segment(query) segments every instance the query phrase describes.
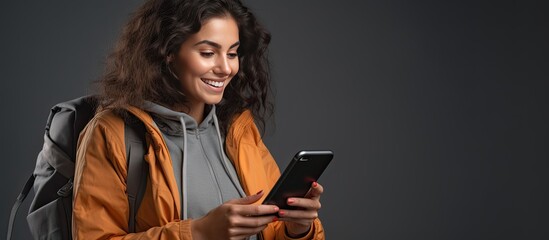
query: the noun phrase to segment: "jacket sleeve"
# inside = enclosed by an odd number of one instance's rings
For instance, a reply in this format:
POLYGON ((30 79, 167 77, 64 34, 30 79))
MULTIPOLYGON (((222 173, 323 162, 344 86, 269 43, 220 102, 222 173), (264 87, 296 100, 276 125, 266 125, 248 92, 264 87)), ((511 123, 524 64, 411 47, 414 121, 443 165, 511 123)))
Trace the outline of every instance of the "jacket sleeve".
MULTIPOLYGON (((254 171, 248 175, 258 174, 258 172, 264 173, 263 177, 257 176, 251 180, 247 181, 259 182, 263 182, 258 179, 266 178, 266 186, 269 188, 263 190, 269 190, 274 186, 280 175, 280 170, 273 157, 263 142, 260 134, 255 124, 250 124, 248 129, 249 133, 245 134, 243 138, 238 151, 239 157, 247 159, 251 161, 257 161, 257 159, 261 159, 261 165, 262 171, 254 171)), ((284 221, 279 221, 277 222, 271 223, 262 231, 263 238, 268 240, 275 239, 282 239, 286 240, 294 239, 287 236, 284 221)), ((319 219, 317 217, 314 221, 307 235, 298 239, 308 240, 312 239, 317 240, 321 240, 325 239, 324 230, 319 219)), ((247 189, 250 194, 262 189, 257 188, 255 189, 247 189)), ((253 163, 249 163, 249 165, 253 165, 253 163)), ((263 202, 262 198, 259 202, 263 202)))
POLYGON ((126 191, 126 164, 123 131, 123 121, 104 121, 93 119, 81 134, 77 155, 74 182, 72 234, 74 239, 191 239, 190 220, 173 220, 161 226, 153 227, 144 232, 134 233, 128 233, 129 206, 126 191))

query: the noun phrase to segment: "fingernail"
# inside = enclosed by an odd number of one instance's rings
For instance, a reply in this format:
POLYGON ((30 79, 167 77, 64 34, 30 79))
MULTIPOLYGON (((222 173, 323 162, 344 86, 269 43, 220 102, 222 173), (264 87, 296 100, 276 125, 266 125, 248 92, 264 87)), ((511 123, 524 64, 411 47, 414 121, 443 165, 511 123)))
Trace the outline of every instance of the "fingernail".
POLYGON ((291 198, 286 201, 288 202, 286 203, 291 204, 295 202, 295 200, 291 198))
POLYGON ((279 209, 279 208, 275 206, 274 209, 274 211, 278 211, 279 209))
POLYGON ((274 217, 272 221, 273 222, 279 221, 278 220, 278 218, 276 217, 274 217))
POLYGON ((285 212, 281 210, 278 212, 279 216, 281 216, 285 215, 285 212))
POLYGON ((317 187, 318 185, 318 183, 317 182, 313 182, 313 187, 317 187))
POLYGON ((254 195, 258 195, 262 193, 264 191, 262 190, 261 190, 254 195))

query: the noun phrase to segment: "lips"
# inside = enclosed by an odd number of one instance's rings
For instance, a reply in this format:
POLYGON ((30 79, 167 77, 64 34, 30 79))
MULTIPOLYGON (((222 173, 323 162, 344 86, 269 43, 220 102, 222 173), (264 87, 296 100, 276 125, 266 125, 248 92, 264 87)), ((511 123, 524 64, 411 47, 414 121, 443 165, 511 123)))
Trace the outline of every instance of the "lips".
POLYGON ((225 81, 223 80, 215 80, 205 79, 201 79, 202 81, 208 85, 209 85, 216 88, 221 88, 225 85, 225 81))

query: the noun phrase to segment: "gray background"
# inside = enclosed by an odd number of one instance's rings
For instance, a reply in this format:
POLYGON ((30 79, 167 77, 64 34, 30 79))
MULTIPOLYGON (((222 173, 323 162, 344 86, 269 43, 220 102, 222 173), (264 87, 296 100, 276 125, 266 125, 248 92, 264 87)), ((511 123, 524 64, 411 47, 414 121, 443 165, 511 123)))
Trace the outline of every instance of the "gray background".
MULTIPOLYGON (((549 164, 548 53, 548 7, 539 1, 283 1, 250 0, 248 4, 272 33, 271 55, 276 101, 275 127, 268 132, 265 140, 282 168, 299 149, 332 149, 337 156, 320 181, 325 187, 321 215, 328 239, 549 239, 548 176, 549 164)), ((45 120, 52 105, 90 92, 90 83, 102 74, 105 59, 128 16, 141 1, 35 1, 5 1, 0 9, 1 129, 2 166, 0 175, 3 193, 0 208, 0 230, 3 238, 11 205, 34 166, 36 156, 41 147, 45 120)), ((27 239, 24 208, 18 217, 15 239, 27 239)))

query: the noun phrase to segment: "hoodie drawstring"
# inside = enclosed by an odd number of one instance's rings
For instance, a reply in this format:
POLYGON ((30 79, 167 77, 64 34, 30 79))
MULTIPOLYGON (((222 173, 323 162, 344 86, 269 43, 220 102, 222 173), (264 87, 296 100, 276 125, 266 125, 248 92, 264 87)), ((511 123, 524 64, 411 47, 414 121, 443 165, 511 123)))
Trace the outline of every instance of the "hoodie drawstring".
POLYGON ((189 219, 188 218, 188 208, 187 189, 188 181, 186 181, 187 171, 187 140, 186 125, 183 117, 181 115, 179 119, 182 125, 183 133, 183 156, 181 180, 182 186, 182 204, 183 220, 189 219))
POLYGON ((221 138, 221 133, 217 117, 214 113, 213 117, 214 123, 217 133, 217 135, 219 143, 219 148, 222 159, 222 164, 226 172, 234 185, 237 189, 240 195, 240 197, 245 197, 246 195, 243 190, 238 181, 238 177, 233 174, 232 173, 228 168, 229 164, 232 166, 232 164, 226 156, 224 152, 223 142, 221 138))

